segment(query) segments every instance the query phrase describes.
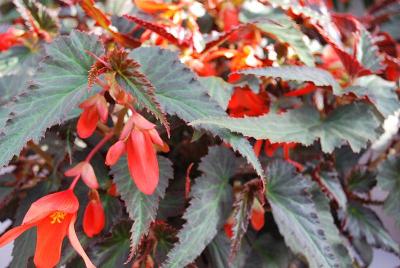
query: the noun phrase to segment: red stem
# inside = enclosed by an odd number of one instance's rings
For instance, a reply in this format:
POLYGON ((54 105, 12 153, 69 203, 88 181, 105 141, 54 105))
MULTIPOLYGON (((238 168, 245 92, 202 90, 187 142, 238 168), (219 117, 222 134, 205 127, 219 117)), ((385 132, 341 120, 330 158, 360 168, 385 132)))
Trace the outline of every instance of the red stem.
MULTIPOLYGON (((111 139, 114 134, 115 133, 111 132, 107 134, 106 134, 102 139, 90 152, 85 159, 85 162, 90 162, 90 161, 93 157, 104 145, 107 141, 111 139)), ((81 176, 79 175, 75 177, 69 188, 70 189, 74 189, 81 176)))

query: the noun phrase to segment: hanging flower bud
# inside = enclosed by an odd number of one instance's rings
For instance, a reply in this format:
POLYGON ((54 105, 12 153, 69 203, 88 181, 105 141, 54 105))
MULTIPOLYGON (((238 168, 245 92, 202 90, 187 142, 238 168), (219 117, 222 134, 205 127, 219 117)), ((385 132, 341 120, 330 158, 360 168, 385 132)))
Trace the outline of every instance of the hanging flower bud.
POLYGON ((97 189, 99 185, 98 184, 97 179, 95 175, 95 173, 91 164, 85 161, 83 161, 79 163, 74 167, 68 170, 63 174, 68 177, 72 177, 81 176, 83 181, 84 181, 87 186, 92 189, 97 189))
POLYGON ((108 110, 107 103, 103 95, 97 94, 84 101, 79 107, 84 110, 83 111, 78 121, 77 128, 77 132, 80 138, 87 138, 91 136, 94 132, 96 128, 97 123, 99 119, 104 123, 106 123, 108 115, 108 110))
POLYGON ((101 202, 98 192, 96 190, 92 190, 89 195, 90 200, 86 207, 84 214, 83 223, 83 229, 85 233, 88 237, 92 237, 100 233, 103 229, 105 225, 105 216, 104 209, 101 202))
POLYGON ((257 231, 261 230, 264 225, 264 217, 265 211, 263 207, 260 203, 257 198, 255 198, 252 205, 251 212, 251 224, 253 228, 257 231))

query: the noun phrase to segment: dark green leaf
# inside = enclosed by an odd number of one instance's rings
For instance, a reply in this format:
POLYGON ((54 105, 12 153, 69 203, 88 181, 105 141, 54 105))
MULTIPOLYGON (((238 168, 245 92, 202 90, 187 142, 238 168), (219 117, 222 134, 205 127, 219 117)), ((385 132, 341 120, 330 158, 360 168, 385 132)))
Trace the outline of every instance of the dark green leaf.
POLYGON ((387 215, 394 217, 398 226, 400 227, 400 157, 391 156, 378 167, 378 174, 377 176, 378 186, 382 189, 389 192, 384 204, 384 210, 387 215))
MULTIPOLYGON (((141 70, 152 83, 156 90, 156 96, 162 107, 165 112, 171 115, 176 115, 185 121, 190 122, 195 120, 212 116, 222 116, 226 115, 222 108, 214 101, 209 98, 207 91, 198 80, 196 75, 191 70, 181 63, 176 52, 174 52, 156 47, 142 47, 132 51, 129 56, 137 61, 142 65, 141 70)), ((240 135, 234 134, 227 130, 217 128, 203 125, 202 127, 219 136, 226 142, 230 144, 233 149, 241 153, 254 168, 260 177, 264 177, 262 168, 249 142, 240 135)))
POLYGON ((233 89, 234 85, 231 84, 218 77, 202 77, 198 79, 204 87, 208 90, 208 93, 212 99, 213 99, 221 106, 223 110, 226 110, 229 102, 233 93, 233 89))
POLYGON ((210 147, 208 155, 202 158, 199 168, 203 175, 196 179, 196 183, 191 190, 191 201, 189 206, 184 214, 183 218, 187 221, 178 234, 179 241, 168 255, 168 259, 163 267, 176 268, 184 267, 194 261, 195 259, 213 239, 216 235, 220 226, 225 219, 224 215, 231 206, 231 188, 229 184, 229 180, 236 170, 236 160, 234 154, 229 149, 222 147, 210 147))
POLYGON ((250 74, 259 76, 272 77, 279 77, 285 80, 292 80, 306 82, 313 82, 317 86, 331 86, 334 92, 342 92, 341 86, 340 86, 329 72, 324 70, 320 68, 304 66, 284 66, 280 67, 274 67, 256 68, 238 71, 238 73, 245 74, 250 74))
POLYGON ((284 236, 287 245, 297 254, 304 255, 308 260, 310 267, 347 267, 346 263, 352 263, 347 253, 339 249, 343 248, 340 236, 336 226, 334 225, 332 215, 330 214, 329 205, 323 194, 317 191, 317 195, 312 191, 313 187, 318 190, 310 181, 301 175, 296 173, 293 166, 283 161, 278 161, 269 165, 267 172, 269 180, 267 184, 266 195, 271 206, 273 215, 281 234, 284 236))
POLYGON ((379 49, 376 45, 370 33, 362 26, 361 27, 360 31, 358 35, 358 40, 356 48, 356 57, 359 62, 365 67, 375 73, 384 68, 382 64, 383 60, 379 53, 379 49))
POLYGON ((347 205, 347 198, 345 193, 336 173, 332 173, 324 172, 320 174, 321 184, 328 190, 330 197, 334 198, 341 208, 346 209, 347 205))
POLYGON ((34 77, 34 88, 19 97, 16 102, 7 109, 14 114, 3 130, 4 134, 0 141, 0 166, 7 164, 9 160, 23 148, 27 141, 31 140, 38 141, 42 136, 48 127, 63 122, 68 116, 71 111, 84 99, 88 92, 87 85, 87 75, 90 68, 95 60, 84 51, 90 51, 97 55, 103 54, 103 49, 97 37, 74 31, 68 36, 61 37, 57 39, 52 43, 46 46, 46 53, 47 57, 40 65, 40 69, 34 77))
POLYGON ((372 210, 357 203, 354 202, 349 204, 347 211, 346 224, 345 228, 349 231, 352 236, 359 239, 364 239, 371 245, 376 247, 380 247, 386 250, 394 252, 398 254, 400 253, 399 246, 390 236, 381 222, 377 216, 372 210))
POLYGON ((156 218, 158 208, 160 200, 164 197, 166 188, 167 188, 169 179, 173 177, 172 163, 166 157, 159 156, 158 158, 160 175, 159 182, 155 191, 152 195, 148 195, 144 194, 137 188, 132 179, 129 172, 126 158, 121 158, 119 162, 111 168, 118 191, 121 195, 122 201, 123 199, 130 217, 134 222, 131 228, 131 256, 133 256, 143 237, 148 234, 150 225, 156 218))
POLYGON ((367 142, 375 140, 380 134, 379 128, 380 122, 369 105, 361 103, 355 103, 339 107, 331 113, 325 118, 321 118, 317 110, 310 106, 304 106, 298 109, 290 110, 283 114, 275 114, 271 113, 260 117, 235 118, 223 117, 200 119, 192 122, 192 125, 209 124, 219 126, 244 135, 258 139, 268 139, 272 142, 297 142, 308 146, 319 138, 323 152, 332 152, 335 147, 340 147, 344 142, 348 142, 353 151, 357 152, 367 145, 367 142))
POLYGON ((386 117, 392 114, 400 108, 400 104, 399 100, 397 96, 395 83, 385 80, 378 76, 374 75, 369 75, 358 78, 353 82, 352 86, 348 87, 343 93, 347 92, 351 92, 355 94, 360 97, 366 96, 376 107, 381 114, 386 117))
POLYGON ((304 35, 299 28, 299 26, 287 15, 279 9, 268 7, 256 1, 250 1, 248 4, 252 11, 246 9, 246 3, 241 12, 241 21, 246 22, 255 22, 255 25, 263 32, 274 35, 279 41, 287 43, 292 47, 302 61, 309 66, 315 66, 313 56, 310 49, 307 46, 304 40, 304 35))

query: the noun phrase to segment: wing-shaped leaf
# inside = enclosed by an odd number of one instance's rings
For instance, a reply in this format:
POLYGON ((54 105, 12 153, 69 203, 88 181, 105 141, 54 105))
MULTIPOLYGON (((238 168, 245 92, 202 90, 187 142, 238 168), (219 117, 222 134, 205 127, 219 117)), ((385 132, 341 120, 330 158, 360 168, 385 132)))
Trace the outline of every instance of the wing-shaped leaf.
POLYGON ((95 257, 94 255, 93 262, 99 267, 110 268, 119 267, 123 267, 129 253, 129 246, 130 242, 129 237, 129 222, 121 222, 113 227, 110 235, 94 247, 95 257))
POLYGON ((233 118, 225 117, 201 119, 192 122, 193 125, 204 124, 210 124, 226 128, 232 131, 240 133, 246 136, 253 137, 257 139, 268 139, 272 142, 297 142, 308 146, 319 138, 323 152, 332 152, 335 147, 340 147, 343 142, 348 142, 352 149, 357 152, 362 148, 366 146, 368 141, 374 141, 379 135, 379 120, 373 112, 369 105, 361 103, 354 103, 339 107, 331 113, 325 118, 321 118, 318 112, 315 108, 308 106, 304 106, 298 109, 292 110, 280 115, 271 113, 260 117, 233 118))
POLYGON ((338 203, 341 208, 346 209, 347 205, 347 198, 339 179, 336 173, 329 172, 322 172, 320 175, 321 183, 328 191, 330 197, 334 199, 338 203))
POLYGON ((278 9, 268 7, 256 1, 250 1, 249 4, 252 11, 246 9, 246 3, 241 12, 241 20, 244 22, 252 22, 262 31, 266 33, 271 34, 276 37, 279 41, 287 43, 292 47, 302 61, 308 66, 315 66, 314 60, 311 51, 307 46, 304 40, 304 35, 301 31, 296 23, 287 15, 278 9))
POLYGON ((389 215, 395 218, 397 225, 400 226, 400 158, 391 156, 378 167, 378 174, 377 176, 378 186, 384 190, 389 192, 384 204, 384 211, 389 215))
POLYGON ((212 99, 213 99, 221 106, 223 110, 226 110, 229 102, 233 93, 233 87, 235 86, 223 80, 222 78, 218 77, 201 77, 199 79, 202 85, 207 89, 208 93, 212 99))
POLYGON ((375 213, 369 208, 365 207, 358 203, 353 202, 349 204, 347 211, 346 224, 345 228, 349 231, 352 236, 359 239, 364 239, 371 245, 377 247, 381 247, 386 250, 394 252, 399 254, 400 250, 399 246, 391 237, 375 213))
POLYGON ((351 92, 355 94, 360 97, 366 96, 376 107, 381 114, 386 117, 392 114, 400 108, 400 104, 399 100, 397 96, 395 83, 385 80, 378 76, 374 75, 370 75, 368 76, 364 76, 356 79, 351 86, 347 88, 343 91, 341 93, 351 92))
POLYGON ((114 181, 121 196, 122 200, 124 200, 126 207, 130 217, 134 222, 131 229, 131 256, 133 256, 143 237, 148 234, 150 224, 155 221, 160 199, 164 197, 166 188, 167 188, 169 179, 173 177, 172 163, 167 158, 159 156, 158 158, 160 174, 159 183, 155 191, 152 195, 146 195, 139 191, 133 181, 130 175, 125 157, 120 160, 112 169, 112 173, 114 176, 114 181))
POLYGON ((338 248, 342 247, 337 227, 333 224, 333 219, 330 213, 328 202, 326 200, 320 200, 321 196, 325 198, 322 193, 318 198, 313 199, 312 192, 313 184, 307 179, 300 174, 296 174, 293 166, 283 161, 280 161, 271 163, 266 171, 269 179, 267 184, 266 195, 271 206, 273 215, 281 234, 284 236, 286 243, 295 253, 305 255, 309 263, 310 267, 342 267, 343 263, 351 262, 346 252, 339 251, 338 248))
POLYGON ((46 47, 47 58, 40 65, 39 70, 34 78, 33 88, 20 96, 15 103, 8 108, 9 113, 14 114, 3 129, 4 134, 0 139, 0 166, 5 165, 14 155, 19 153, 28 140, 38 141, 48 127, 60 123, 68 117, 68 115, 87 94, 87 75, 90 68, 95 60, 84 51, 90 51, 97 55, 101 55, 103 51, 102 45, 98 42, 97 37, 74 31, 68 36, 60 37, 46 47))
POLYGON ((382 65, 383 60, 379 53, 379 48, 375 44, 371 35, 364 27, 361 27, 360 31, 358 34, 358 38, 356 48, 356 57, 359 62, 366 68, 374 72, 377 72, 383 69, 383 63, 382 65))
MULTIPOLYGON (((141 64, 141 70, 153 84, 156 90, 155 94, 164 111, 171 115, 176 115, 185 121, 190 122, 197 119, 213 116, 224 116, 226 114, 217 103, 209 98, 207 91, 201 84, 194 73, 180 62, 177 53, 156 47, 142 47, 131 51, 130 56, 141 64)), ((257 172, 259 176, 264 177, 262 168, 249 142, 244 138, 225 129, 220 129, 213 127, 208 127, 203 125, 202 127, 219 136, 226 142, 230 144, 233 149, 241 153, 254 168, 257 172)))
POLYGON ((179 241, 168 255, 168 259, 163 267, 176 268, 184 267, 194 261, 195 259, 213 239, 216 235, 223 220, 225 220, 224 215, 226 206, 230 207, 232 203, 231 196, 231 187, 229 184, 229 180, 236 170, 236 160, 233 152, 226 148, 222 147, 210 147, 208 155, 202 158, 199 169, 204 174, 196 180, 196 184, 192 187, 191 194, 192 199, 189 206, 184 214, 183 218, 187 221, 178 234, 179 241))
POLYGON ((283 66, 281 67, 275 67, 257 68, 238 71, 238 73, 245 74, 250 74, 259 76, 274 77, 279 77, 285 80, 293 80, 307 82, 312 82, 318 86, 331 86, 334 92, 341 92, 342 90, 340 86, 333 77, 330 73, 322 69, 314 67, 302 66, 283 66))

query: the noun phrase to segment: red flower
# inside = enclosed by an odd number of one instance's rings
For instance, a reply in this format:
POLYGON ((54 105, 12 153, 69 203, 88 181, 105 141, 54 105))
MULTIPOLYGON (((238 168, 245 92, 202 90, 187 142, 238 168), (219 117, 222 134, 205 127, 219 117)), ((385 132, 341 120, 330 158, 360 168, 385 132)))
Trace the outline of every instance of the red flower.
POLYGON ((20 35, 17 30, 13 28, 9 28, 6 32, 2 33, 0 33, 0 51, 4 51, 9 49, 11 47, 22 43, 19 37, 20 35))
POLYGON ((79 163, 74 167, 68 170, 63 174, 68 177, 72 177, 81 176, 83 181, 84 181, 87 186, 92 189, 97 189, 99 186, 92 166, 89 162, 83 161, 79 163))
POLYGON ((53 267, 59 262, 61 253, 62 242, 67 234, 71 244, 74 248, 83 258, 87 267, 95 267, 90 260, 84 251, 78 239, 74 228, 74 224, 76 220, 79 203, 72 190, 67 190, 45 196, 33 203, 26 214, 21 225, 13 228, 0 237, 0 248, 13 240, 27 230, 33 227, 37 227, 37 240, 34 258, 34 262, 37 267, 44 268, 49 268, 53 267))
POLYGON ((77 130, 79 137, 83 138, 87 138, 92 135, 96 128, 97 123, 100 118, 103 123, 106 123, 108 115, 108 110, 107 103, 103 95, 97 94, 84 101, 79 107, 84 110, 83 111, 78 121, 77 130))
POLYGON ((153 193, 158 184, 159 176, 159 168, 155 149, 153 145, 157 145, 164 149, 164 144, 155 128, 155 125, 150 122, 138 113, 134 113, 122 130, 119 141, 109 148, 106 158, 106 164, 111 165, 115 164, 123 153, 127 152, 128 167, 132 178, 139 190, 144 193, 149 195, 153 193))
POLYGON ((93 236, 98 234, 103 230, 105 223, 105 216, 104 209, 101 202, 98 192, 95 190, 90 192, 90 200, 86 208, 84 213, 83 224, 83 229, 85 233, 88 237, 93 237, 93 236))
POLYGON ((253 204, 251 210, 251 224, 253 228, 257 231, 261 230, 264 225, 264 217, 265 211, 263 207, 257 199, 254 199, 253 204))

